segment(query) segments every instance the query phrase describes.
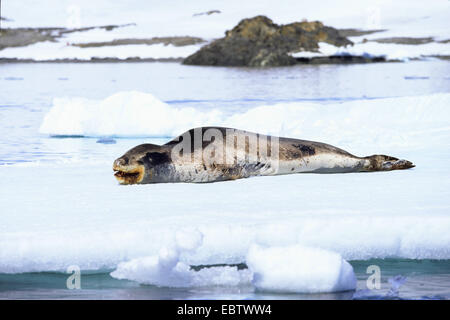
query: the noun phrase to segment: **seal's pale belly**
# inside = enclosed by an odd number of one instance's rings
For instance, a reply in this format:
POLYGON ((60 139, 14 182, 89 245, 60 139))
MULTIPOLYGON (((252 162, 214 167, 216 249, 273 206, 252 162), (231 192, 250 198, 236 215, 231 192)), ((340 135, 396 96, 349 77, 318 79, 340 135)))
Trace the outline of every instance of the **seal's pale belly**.
POLYGON ((293 160, 285 161, 280 161, 279 169, 276 174, 305 173, 334 173, 355 172, 359 168, 363 168, 368 161, 364 159, 352 158, 336 154, 321 154, 319 155, 311 156, 293 160))
POLYGON ((297 159, 276 162, 269 160, 263 165, 259 165, 256 169, 256 163, 237 163, 235 167, 239 168, 234 176, 230 176, 223 171, 210 166, 205 167, 201 164, 193 165, 180 165, 174 167, 174 172, 176 172, 170 180, 180 182, 190 182, 194 183, 211 182, 230 180, 255 176, 264 176, 281 175, 297 173, 334 173, 355 172, 357 168, 362 168, 368 160, 350 158, 332 154, 323 154, 319 156, 314 156, 297 159))

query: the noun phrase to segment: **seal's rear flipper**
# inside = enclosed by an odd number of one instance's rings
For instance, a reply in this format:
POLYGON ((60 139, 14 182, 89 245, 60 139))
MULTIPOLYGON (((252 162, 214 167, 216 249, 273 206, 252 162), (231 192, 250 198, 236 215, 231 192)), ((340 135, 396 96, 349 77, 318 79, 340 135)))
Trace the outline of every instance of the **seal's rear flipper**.
POLYGON ((416 166, 410 161, 389 156, 383 155, 373 155, 363 158, 368 160, 367 164, 364 167, 362 171, 386 171, 397 170, 408 169, 416 166))
POLYGON ((415 165, 411 162, 407 160, 401 159, 400 160, 392 161, 384 161, 381 166, 382 166, 382 170, 398 170, 407 169, 415 167, 415 165))

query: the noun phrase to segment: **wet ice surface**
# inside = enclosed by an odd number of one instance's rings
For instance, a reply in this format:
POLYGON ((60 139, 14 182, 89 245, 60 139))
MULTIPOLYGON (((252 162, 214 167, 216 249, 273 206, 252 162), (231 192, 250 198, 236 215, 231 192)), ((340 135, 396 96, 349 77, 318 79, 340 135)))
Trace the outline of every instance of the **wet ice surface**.
MULTIPOLYGON (((407 278, 397 289, 400 298, 449 298, 448 260, 450 256, 449 218, 448 118, 445 112, 446 98, 436 99, 434 93, 449 93, 449 62, 429 61, 404 64, 386 64, 258 69, 185 67, 175 64, 75 65, 2 65, 0 100, 1 137, 0 160, 0 204, 2 214, 0 218, 0 297, 71 298, 328 298, 387 298, 392 286, 388 279, 399 275, 407 278), (101 100, 117 92, 132 90, 150 93, 173 108, 193 107, 199 110, 219 109, 226 117, 246 112, 262 105, 314 103, 314 107, 340 115, 338 102, 357 119, 363 119, 361 126, 373 133, 366 139, 359 135, 345 141, 339 140, 338 133, 346 128, 342 121, 329 131, 310 128, 324 142, 342 141, 348 151, 360 154, 385 153, 411 160, 418 166, 414 170, 365 174, 318 175, 308 174, 257 178, 205 185, 177 184, 134 186, 118 186, 112 174, 111 162, 129 148, 143 142, 163 143, 171 137, 114 138, 115 145, 110 137, 81 138, 71 137, 50 138, 37 132, 55 97, 79 97, 101 100), (252 285, 179 289, 158 288, 126 280, 115 280, 108 275, 119 263, 154 255, 170 243, 178 230, 198 231, 203 234, 203 243, 196 251, 182 254, 179 260, 189 265, 244 263, 250 245, 254 243, 267 246, 307 245, 337 252, 354 266, 358 282, 356 292, 310 295, 262 293, 252 285), (84 284, 82 292, 65 290, 66 268, 73 264, 81 266, 84 284), (382 291, 366 291, 366 266, 374 263, 381 266, 382 291), (401 124, 402 131, 386 145, 386 134, 373 137, 385 113, 389 123, 401 124), (396 105, 396 100, 372 99, 386 97, 400 97, 418 95, 404 113, 394 107, 390 113, 385 101, 396 105), (375 110, 373 121, 368 117, 358 118, 357 106, 347 109, 348 103, 361 100, 362 111, 370 103, 382 103, 375 110), (431 259, 440 266, 437 273, 424 259, 431 259), (429 108, 433 113, 417 115, 417 111, 429 108), (418 138, 404 134, 406 129, 410 133, 417 129, 418 138), (428 78, 418 80, 404 79, 411 76, 428 78), (393 258, 390 263, 373 258, 393 258)), ((386 128, 395 136, 395 128, 386 128)))

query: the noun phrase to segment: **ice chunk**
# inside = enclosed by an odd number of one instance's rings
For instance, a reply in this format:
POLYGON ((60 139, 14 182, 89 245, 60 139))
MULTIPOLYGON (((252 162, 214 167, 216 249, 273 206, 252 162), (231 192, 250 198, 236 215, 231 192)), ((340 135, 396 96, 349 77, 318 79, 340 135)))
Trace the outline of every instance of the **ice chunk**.
POLYGON ((130 92, 119 92, 101 101, 91 100, 83 98, 58 98, 54 99, 52 108, 45 117, 40 128, 40 133, 63 136, 72 136, 76 135, 87 136, 151 136, 164 137, 177 135, 188 129, 207 123, 221 122, 221 111, 213 110, 209 112, 202 112, 194 108, 173 108, 150 94, 132 91, 130 92))
POLYGON ((352 266, 337 253, 320 249, 295 245, 283 247, 270 247, 266 248, 256 245, 251 247, 247 256, 247 263, 249 267, 254 273, 253 282, 256 288, 266 291, 304 293, 333 292, 351 290, 356 289, 356 278, 352 266))
POLYGON ((401 275, 398 275, 394 277, 388 279, 389 284, 390 282, 391 287, 386 295, 391 298, 398 297, 400 288, 407 280, 407 278, 401 275))
POLYGON ((235 286, 245 284, 249 284, 252 273, 248 270, 240 270, 235 266, 206 267, 198 271, 193 270, 189 265, 179 259, 183 252, 194 250, 201 245, 202 239, 202 234, 198 232, 189 232, 183 231, 176 234, 176 243, 170 247, 162 247, 158 255, 134 259, 127 262, 120 263, 115 271, 110 275, 118 279, 124 279, 133 280, 145 284, 149 284, 164 287, 191 287, 214 286, 235 286))
POLYGON ((352 266, 338 254, 330 251, 297 245, 284 247, 275 247, 263 248, 257 245, 252 245, 247 256, 248 269, 238 270, 237 266, 208 266, 196 271, 180 259, 180 255, 184 250, 178 244, 171 248, 163 247, 157 256, 144 257, 121 263, 111 275, 115 278, 133 280, 140 283, 166 287, 236 286, 248 286, 252 283, 257 289, 266 291, 279 292, 307 293, 326 292, 334 292, 356 289, 356 280, 352 266))
POLYGON ((250 270, 240 270, 235 266, 206 267, 198 271, 193 270, 189 265, 183 262, 175 260, 169 260, 169 264, 164 255, 133 259, 127 262, 120 263, 117 269, 111 273, 111 276, 118 279, 124 279, 136 281, 143 284, 154 285, 161 287, 195 287, 218 286, 231 286, 246 285, 250 284, 251 274, 250 270))

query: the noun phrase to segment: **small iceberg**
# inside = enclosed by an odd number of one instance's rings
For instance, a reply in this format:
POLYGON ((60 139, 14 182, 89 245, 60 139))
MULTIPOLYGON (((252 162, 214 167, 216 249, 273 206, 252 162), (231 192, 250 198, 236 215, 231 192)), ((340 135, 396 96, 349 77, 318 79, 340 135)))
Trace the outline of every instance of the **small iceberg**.
POLYGON ((252 282, 256 289, 263 291, 278 292, 303 293, 317 293, 347 291, 356 289, 356 278, 352 266, 337 253, 317 248, 307 247, 296 245, 281 247, 264 247, 253 245, 250 249, 246 259, 248 266, 253 271, 253 278, 252 282))

